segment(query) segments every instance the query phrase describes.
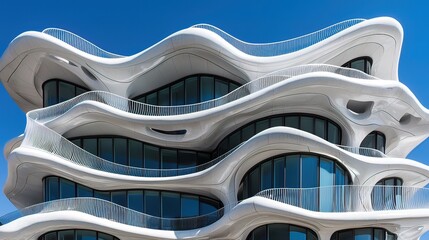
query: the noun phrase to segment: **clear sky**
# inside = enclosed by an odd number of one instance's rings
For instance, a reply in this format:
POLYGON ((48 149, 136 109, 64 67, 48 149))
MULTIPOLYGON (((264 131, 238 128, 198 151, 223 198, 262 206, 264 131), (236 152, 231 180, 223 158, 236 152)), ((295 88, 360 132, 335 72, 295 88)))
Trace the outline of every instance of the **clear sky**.
MULTIPOLYGON (((46 0, 42 1, 10 0, 1 2, 0 27, 0 54, 4 51, 11 40, 22 32, 32 30, 39 31, 49 27, 63 28, 79 35, 108 51, 124 55, 129 55, 139 52, 161 40, 174 32, 198 23, 210 23, 245 41, 252 42, 270 42, 283 40, 302 35, 350 18, 372 18, 382 16, 389 16, 395 18, 402 24, 405 34, 399 68, 399 77, 401 82, 408 86, 425 107, 429 107, 429 80, 426 74, 429 63, 429 30, 429 13, 426 1, 376 1, 372 0, 346 1, 257 1, 253 0, 241 1, 202 1, 136 1, 91 1, 87 0, 59 1, 46 0)), ((25 115, 10 98, 4 88, 0 83, 0 145, 4 146, 7 141, 23 133, 25 125, 25 115)), ((414 150, 408 157, 429 165, 429 139, 414 150)), ((0 192, 0 216, 15 209, 14 206, 0 192)), ((2 154, 0 160, 0 186, 3 186, 7 175, 7 163, 2 154)))

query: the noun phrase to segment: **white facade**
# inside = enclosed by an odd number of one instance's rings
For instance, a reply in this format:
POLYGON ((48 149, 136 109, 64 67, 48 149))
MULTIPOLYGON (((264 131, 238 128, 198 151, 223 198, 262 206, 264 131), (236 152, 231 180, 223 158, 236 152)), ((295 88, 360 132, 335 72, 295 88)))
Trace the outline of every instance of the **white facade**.
POLYGON ((383 17, 368 20, 358 19, 346 21, 296 39, 270 44, 251 44, 243 42, 212 26, 198 25, 176 32, 148 49, 131 56, 121 56, 107 52, 71 33, 57 29, 22 33, 11 42, 0 61, 0 79, 10 95, 27 115, 27 124, 24 134, 13 139, 5 146, 4 153, 8 163, 8 176, 3 191, 13 204, 23 211, 0 217, 0 239, 38 239, 48 232, 72 229, 87 229, 108 234, 120 239, 247 239, 259 227, 271 224, 284 224, 291 239, 301 236, 289 226, 306 230, 306 239, 311 239, 313 232, 318 239, 344 239, 335 232, 353 229, 370 230, 373 237, 380 230, 385 238, 395 235, 399 239, 417 239, 429 229, 429 192, 422 187, 429 183, 429 167, 405 157, 428 136, 429 112, 398 79, 398 66, 403 36, 402 26, 394 19, 383 17), (158 218, 149 213, 153 208, 146 199, 142 204, 142 212, 131 210, 133 190, 141 192, 142 199, 157 191, 160 209, 158 218), (179 216, 172 216, 167 210, 168 193, 175 194, 180 205, 179 216), (213 214, 205 215, 201 205, 207 200, 220 203, 213 214), (185 203, 188 198, 198 199, 198 213, 191 216, 185 203), (135 149, 141 150, 141 167, 132 164, 135 149), (62 180, 73 185, 74 194, 67 196, 62 180), (191 105, 191 81, 195 81, 196 99, 191 105), (125 144, 125 164, 121 163, 120 142, 125 144), (92 193, 90 197, 80 198, 79 187, 92 193), (109 193, 109 201, 100 200, 96 192, 109 193), (213 92, 204 88, 205 81, 213 81, 213 92), (95 152, 91 152, 84 142, 95 142, 95 152), (157 151, 154 158, 148 157, 146 147, 157 151), (102 150, 104 142, 111 142, 111 150, 102 150), (200 155, 208 154, 210 159, 200 163, 200 155), (298 119, 297 128, 287 122, 292 119, 298 119), (298 165, 296 172, 291 167, 295 157, 298 165), (154 94, 157 104, 151 104, 148 99, 154 94), (250 137, 245 137, 247 127, 252 128, 250 137), (293 186, 292 174, 296 174, 297 185, 293 186), (58 183, 58 193, 49 190, 58 183), (167 106, 162 106, 167 90, 167 106), (54 79, 52 87, 49 91, 48 81, 54 79), (131 148, 131 143, 142 147, 131 148), (159 167, 148 167, 151 162, 159 167))

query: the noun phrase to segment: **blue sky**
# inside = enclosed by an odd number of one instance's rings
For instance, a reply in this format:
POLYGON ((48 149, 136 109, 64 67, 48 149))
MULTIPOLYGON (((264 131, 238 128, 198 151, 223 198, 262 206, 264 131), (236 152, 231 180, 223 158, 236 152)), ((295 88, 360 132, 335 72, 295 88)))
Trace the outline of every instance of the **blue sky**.
MULTIPOLYGON (((11 40, 22 32, 31 30, 40 31, 48 27, 57 27, 69 30, 85 38, 108 51, 124 55, 130 55, 141 51, 174 32, 198 23, 208 23, 216 26, 245 41, 252 42, 269 42, 287 39, 311 32, 350 18, 371 18, 381 16, 389 16, 395 18, 402 24, 405 34, 399 70, 400 81, 407 85, 425 107, 429 107, 428 76, 424 73, 429 65, 428 28, 429 24, 428 7, 426 1, 322 1, 201 1, 86 1, 76 0, 63 2, 49 0, 45 1, 3 1, 1 5, 3 10, 0 16, 0 52, 4 51, 11 40)), ((4 146, 7 141, 23 133, 25 125, 25 115, 10 98, 4 88, 0 84, 0 122, 0 145, 4 146)), ((429 141, 425 141, 410 154, 409 158, 429 164, 429 141)), ((15 209, 13 205, 0 193, 0 216, 15 209)), ((7 175, 7 163, 2 154, 0 160, 0 186, 3 186, 7 175)))

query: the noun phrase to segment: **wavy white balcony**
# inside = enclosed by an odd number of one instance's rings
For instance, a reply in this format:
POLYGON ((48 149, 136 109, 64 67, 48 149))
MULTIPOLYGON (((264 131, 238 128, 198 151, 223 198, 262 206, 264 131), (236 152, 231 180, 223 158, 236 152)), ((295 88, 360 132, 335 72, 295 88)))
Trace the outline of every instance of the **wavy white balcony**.
MULTIPOLYGON (((375 79, 375 78, 357 70, 350 69, 327 65, 306 65, 278 71, 244 85, 232 92, 220 98, 197 104, 178 106, 157 106, 140 103, 106 92, 88 92, 60 104, 42 109, 31 111, 27 114, 27 125, 24 139, 22 145, 40 149, 62 157, 77 164, 104 171, 109 172, 134 176, 156 177, 163 176, 175 176, 204 170, 216 164, 229 154, 225 154, 205 164, 191 168, 168 170, 142 169, 125 166, 109 162, 91 154, 74 145, 68 140, 59 134, 45 126, 44 123, 48 122, 63 115, 75 106, 84 101, 95 101, 103 103, 122 111, 134 114, 143 115, 159 115, 166 116, 186 114, 206 110, 223 105, 236 100, 282 81, 286 80, 292 76, 304 74, 310 72, 333 72, 345 76, 363 79, 375 79)), ((362 149, 357 152, 369 156, 379 157, 381 155, 377 151, 365 150, 362 149)), ((349 151, 356 152, 356 150, 351 148, 345 148, 349 151)))
MULTIPOLYGON (((322 41, 339 32, 352 26, 365 21, 365 19, 351 19, 334 24, 318 31, 288 40, 278 42, 261 44, 248 43, 238 39, 216 27, 208 24, 198 24, 191 27, 192 28, 198 28, 207 30, 217 34, 234 47, 247 54, 257 56, 274 56, 286 54, 297 51, 322 41)), ((106 58, 120 58, 124 56, 108 52, 100 48, 79 36, 66 30, 55 28, 48 28, 42 31, 44 33, 52 36, 82 51, 95 56, 106 58)))
MULTIPOLYGON (((301 188, 294 188, 268 189, 260 192, 254 197, 261 197, 272 200, 303 209, 316 212, 335 213, 393 211, 397 211, 423 209, 429 209, 429 189, 423 188, 388 186, 328 186, 324 187, 299 189, 301 188)), ((200 216, 185 218, 165 218, 153 216, 142 213, 129 209, 108 201, 94 198, 70 198, 47 202, 24 208, 0 217, 0 233, 1 231, 1 225, 6 225, 22 217, 37 214, 62 211, 75 211, 85 213, 100 218, 108 219, 111 221, 137 227, 177 231, 182 230, 198 229, 214 223, 227 214, 232 214, 240 209, 241 202, 230 205, 208 214, 200 216)), ((382 218, 383 214, 378 217, 382 218)))

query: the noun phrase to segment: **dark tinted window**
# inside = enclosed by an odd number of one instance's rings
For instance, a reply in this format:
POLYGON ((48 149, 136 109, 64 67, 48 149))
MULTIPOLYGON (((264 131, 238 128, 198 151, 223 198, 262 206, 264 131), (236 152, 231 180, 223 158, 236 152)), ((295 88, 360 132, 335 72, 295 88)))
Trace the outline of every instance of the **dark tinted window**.
POLYGON ((377 131, 373 131, 364 138, 360 146, 365 148, 369 148, 376 149, 384 153, 385 153, 385 149, 386 139, 385 135, 382 133, 377 131))
POLYGON ((245 240, 282 240, 286 239, 291 240, 318 240, 316 233, 310 229, 293 225, 281 223, 272 223, 274 224, 269 224, 258 227, 251 231, 245 240))
POLYGON ((42 236, 38 237, 38 240, 119 240, 119 239, 111 235, 91 230, 77 229, 79 230, 63 230, 51 232, 42 235, 42 236))
POLYGON ((358 70, 359 70, 368 74, 371 74, 372 63, 373 63, 372 59, 369 57, 358 57, 360 58, 356 58, 342 65, 342 67, 352 68, 358 70))
POLYGON ((354 240, 352 239, 359 240, 394 240, 398 239, 396 235, 384 229, 380 228, 362 228, 358 229, 353 229, 343 230, 336 232, 331 236, 331 240, 354 240))
POLYGON ((54 105, 70 99, 88 91, 89 90, 79 86, 72 83, 57 79, 53 79, 48 81, 43 84, 43 106, 46 107, 54 105))
POLYGON ((169 105, 176 106, 174 105, 192 104, 206 101, 221 97, 225 95, 239 87, 239 84, 225 78, 201 74, 200 75, 190 76, 179 80, 155 90, 138 96, 132 99, 137 101, 154 105, 160 105, 164 106, 169 105))
POLYGON ((332 212, 335 211, 343 211, 345 206, 348 206, 346 200, 346 191, 337 191, 335 185, 348 185, 350 176, 343 167, 335 163, 335 161, 324 156, 294 153, 296 154, 287 154, 274 157, 259 163, 247 172, 243 177, 236 197, 240 200, 251 197, 263 190, 274 188, 292 188, 303 189, 299 191, 291 189, 287 190, 287 201, 295 206, 314 211, 332 212))

